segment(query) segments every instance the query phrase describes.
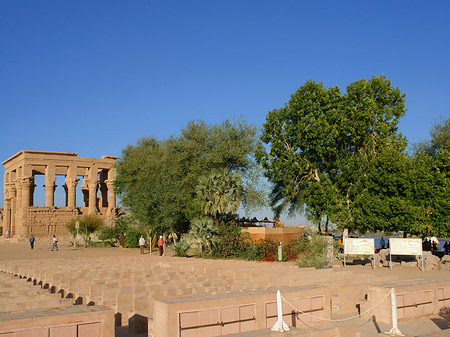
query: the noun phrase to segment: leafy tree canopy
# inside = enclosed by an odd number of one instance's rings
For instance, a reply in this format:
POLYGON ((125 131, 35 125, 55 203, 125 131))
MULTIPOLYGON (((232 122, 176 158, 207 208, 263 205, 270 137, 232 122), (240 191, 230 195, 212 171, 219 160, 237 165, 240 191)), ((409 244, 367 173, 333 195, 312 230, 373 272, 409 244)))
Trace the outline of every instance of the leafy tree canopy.
POLYGON ((230 210, 236 210, 235 204, 239 202, 239 198, 248 205, 261 205, 264 201, 261 191, 256 191, 256 197, 246 191, 254 192, 249 179, 255 171, 254 153, 258 145, 257 128, 240 119, 231 121, 227 120, 220 124, 214 125, 209 125, 202 121, 189 122, 178 137, 172 136, 165 140, 159 140, 153 137, 141 139, 135 146, 128 145, 123 151, 117 167, 118 173, 115 184, 124 206, 130 208, 134 215, 140 222, 149 226, 158 233, 169 232, 186 232, 189 227, 189 221, 202 214, 202 203, 197 199, 198 186, 202 179, 218 172, 229 172, 243 187, 235 189, 236 193, 241 193, 241 197, 229 200, 230 210))
POLYGON ((391 82, 382 75, 368 80, 363 79, 348 85, 346 94, 341 94, 338 87, 324 88, 322 84, 309 80, 295 92, 284 107, 270 111, 266 118, 261 139, 271 147, 269 151, 260 151, 258 157, 264 168, 266 177, 273 183, 272 205, 277 213, 286 207, 292 210, 304 210, 318 219, 325 215, 342 227, 366 229, 367 225, 355 216, 355 211, 361 206, 360 194, 366 187, 367 177, 372 162, 388 147, 403 141, 397 130, 398 121, 405 113, 405 95, 397 88, 391 87, 391 82))

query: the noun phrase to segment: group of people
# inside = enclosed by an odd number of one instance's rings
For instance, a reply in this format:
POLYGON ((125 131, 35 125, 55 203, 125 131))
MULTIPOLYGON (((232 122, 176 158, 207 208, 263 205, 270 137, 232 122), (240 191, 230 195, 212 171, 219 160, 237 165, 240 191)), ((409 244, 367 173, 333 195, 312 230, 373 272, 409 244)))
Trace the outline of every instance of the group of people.
MULTIPOLYGON (((163 237, 161 235, 157 243, 159 249, 159 253, 161 257, 164 253, 165 249, 165 245, 163 237)), ((141 254, 144 254, 144 247, 145 249, 146 242, 142 234, 139 240, 139 245, 141 254)), ((54 250, 58 251, 58 240, 55 235, 53 235, 52 242, 52 246, 51 251, 55 251, 54 250)), ((31 235, 29 241, 31 249, 32 251, 34 247, 36 240, 34 236, 35 235, 31 235)))
MULTIPOLYGON (((52 246, 51 251, 55 251, 54 250, 58 251, 58 240, 56 236, 54 235, 53 234, 52 242, 52 246)), ((32 249, 33 251, 36 240, 34 236, 35 235, 31 235, 30 239, 29 240, 31 251, 32 249)))
MULTIPOLYGON (((162 256, 164 255, 165 249, 165 245, 164 241, 163 236, 160 236, 158 241, 157 243, 159 251, 159 255, 162 256)), ((144 254, 144 250, 146 243, 146 242, 142 234, 139 240, 140 253, 143 254, 144 254)))

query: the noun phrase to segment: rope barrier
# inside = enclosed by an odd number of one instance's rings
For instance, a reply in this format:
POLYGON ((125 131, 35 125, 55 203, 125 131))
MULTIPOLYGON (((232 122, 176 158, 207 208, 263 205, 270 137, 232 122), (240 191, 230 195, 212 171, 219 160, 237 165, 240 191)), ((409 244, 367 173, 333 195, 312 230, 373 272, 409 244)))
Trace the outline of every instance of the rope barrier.
POLYGON ((362 313, 358 315, 349 317, 344 319, 328 319, 321 317, 312 315, 305 312, 297 308, 290 303, 282 296, 281 297, 284 302, 290 306, 297 312, 313 318, 324 320, 332 322, 341 322, 346 321, 360 317, 379 305, 391 294, 392 290, 393 289, 391 289, 382 300, 381 300, 373 306, 362 313))

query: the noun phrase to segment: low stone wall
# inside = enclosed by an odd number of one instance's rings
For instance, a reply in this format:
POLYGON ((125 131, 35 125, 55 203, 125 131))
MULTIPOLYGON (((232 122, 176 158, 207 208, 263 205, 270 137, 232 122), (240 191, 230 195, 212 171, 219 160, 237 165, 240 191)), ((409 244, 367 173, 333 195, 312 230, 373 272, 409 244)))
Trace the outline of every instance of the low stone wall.
POLYGON ((292 240, 297 238, 303 235, 304 231, 302 227, 296 227, 292 226, 292 227, 277 228, 255 227, 248 227, 242 228, 242 231, 248 232, 252 240, 256 241, 260 239, 269 240, 276 242, 276 243, 283 242, 283 244, 286 244, 292 240))
POLYGON ((114 314, 113 310, 104 306, 70 306, 72 307, 40 309, 16 312, 4 312, 0 313, 0 336, 5 337, 28 336, 76 337, 115 337, 114 320, 114 314))
POLYGON ((369 306, 373 307, 372 312, 378 322, 392 324, 392 313, 390 296, 386 296, 393 287, 397 297, 397 316, 399 321, 406 321, 428 316, 433 315, 437 315, 446 308, 450 309, 450 278, 432 281, 428 280, 422 280, 390 283, 369 287, 369 306))
MULTIPOLYGON (((248 291, 244 293, 230 293, 195 297, 159 298, 154 300, 153 325, 149 330, 153 337, 178 336, 195 336, 200 335, 217 336, 271 328, 275 323, 277 319, 276 288, 258 291, 248 291)), ((330 302, 330 293, 327 287, 312 285, 308 286, 280 289, 282 295, 290 304, 305 313, 300 313, 288 304, 283 303, 283 319, 290 327, 301 327, 317 324, 331 317, 330 302)))

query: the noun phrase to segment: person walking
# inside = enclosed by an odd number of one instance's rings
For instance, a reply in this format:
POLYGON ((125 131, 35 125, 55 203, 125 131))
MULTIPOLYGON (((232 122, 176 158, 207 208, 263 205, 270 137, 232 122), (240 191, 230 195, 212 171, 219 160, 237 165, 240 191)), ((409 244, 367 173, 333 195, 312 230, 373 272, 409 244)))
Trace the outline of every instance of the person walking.
POLYGON ((35 249, 34 248, 34 246, 35 240, 34 235, 31 235, 30 239, 29 239, 31 250, 35 249))
POLYGON ((58 250, 58 240, 54 234, 53 237, 52 242, 53 242, 51 251, 53 251, 55 248, 57 252, 58 250))
POLYGON ((160 237, 157 243, 158 245, 160 256, 162 256, 164 252, 164 243, 163 236, 160 236, 160 237))
POLYGON ((385 249, 385 241, 383 237, 381 237, 380 242, 381 249, 385 249))
POLYGON ((140 252, 140 254, 144 254, 144 249, 146 242, 142 235, 141 236, 139 240, 140 252))

